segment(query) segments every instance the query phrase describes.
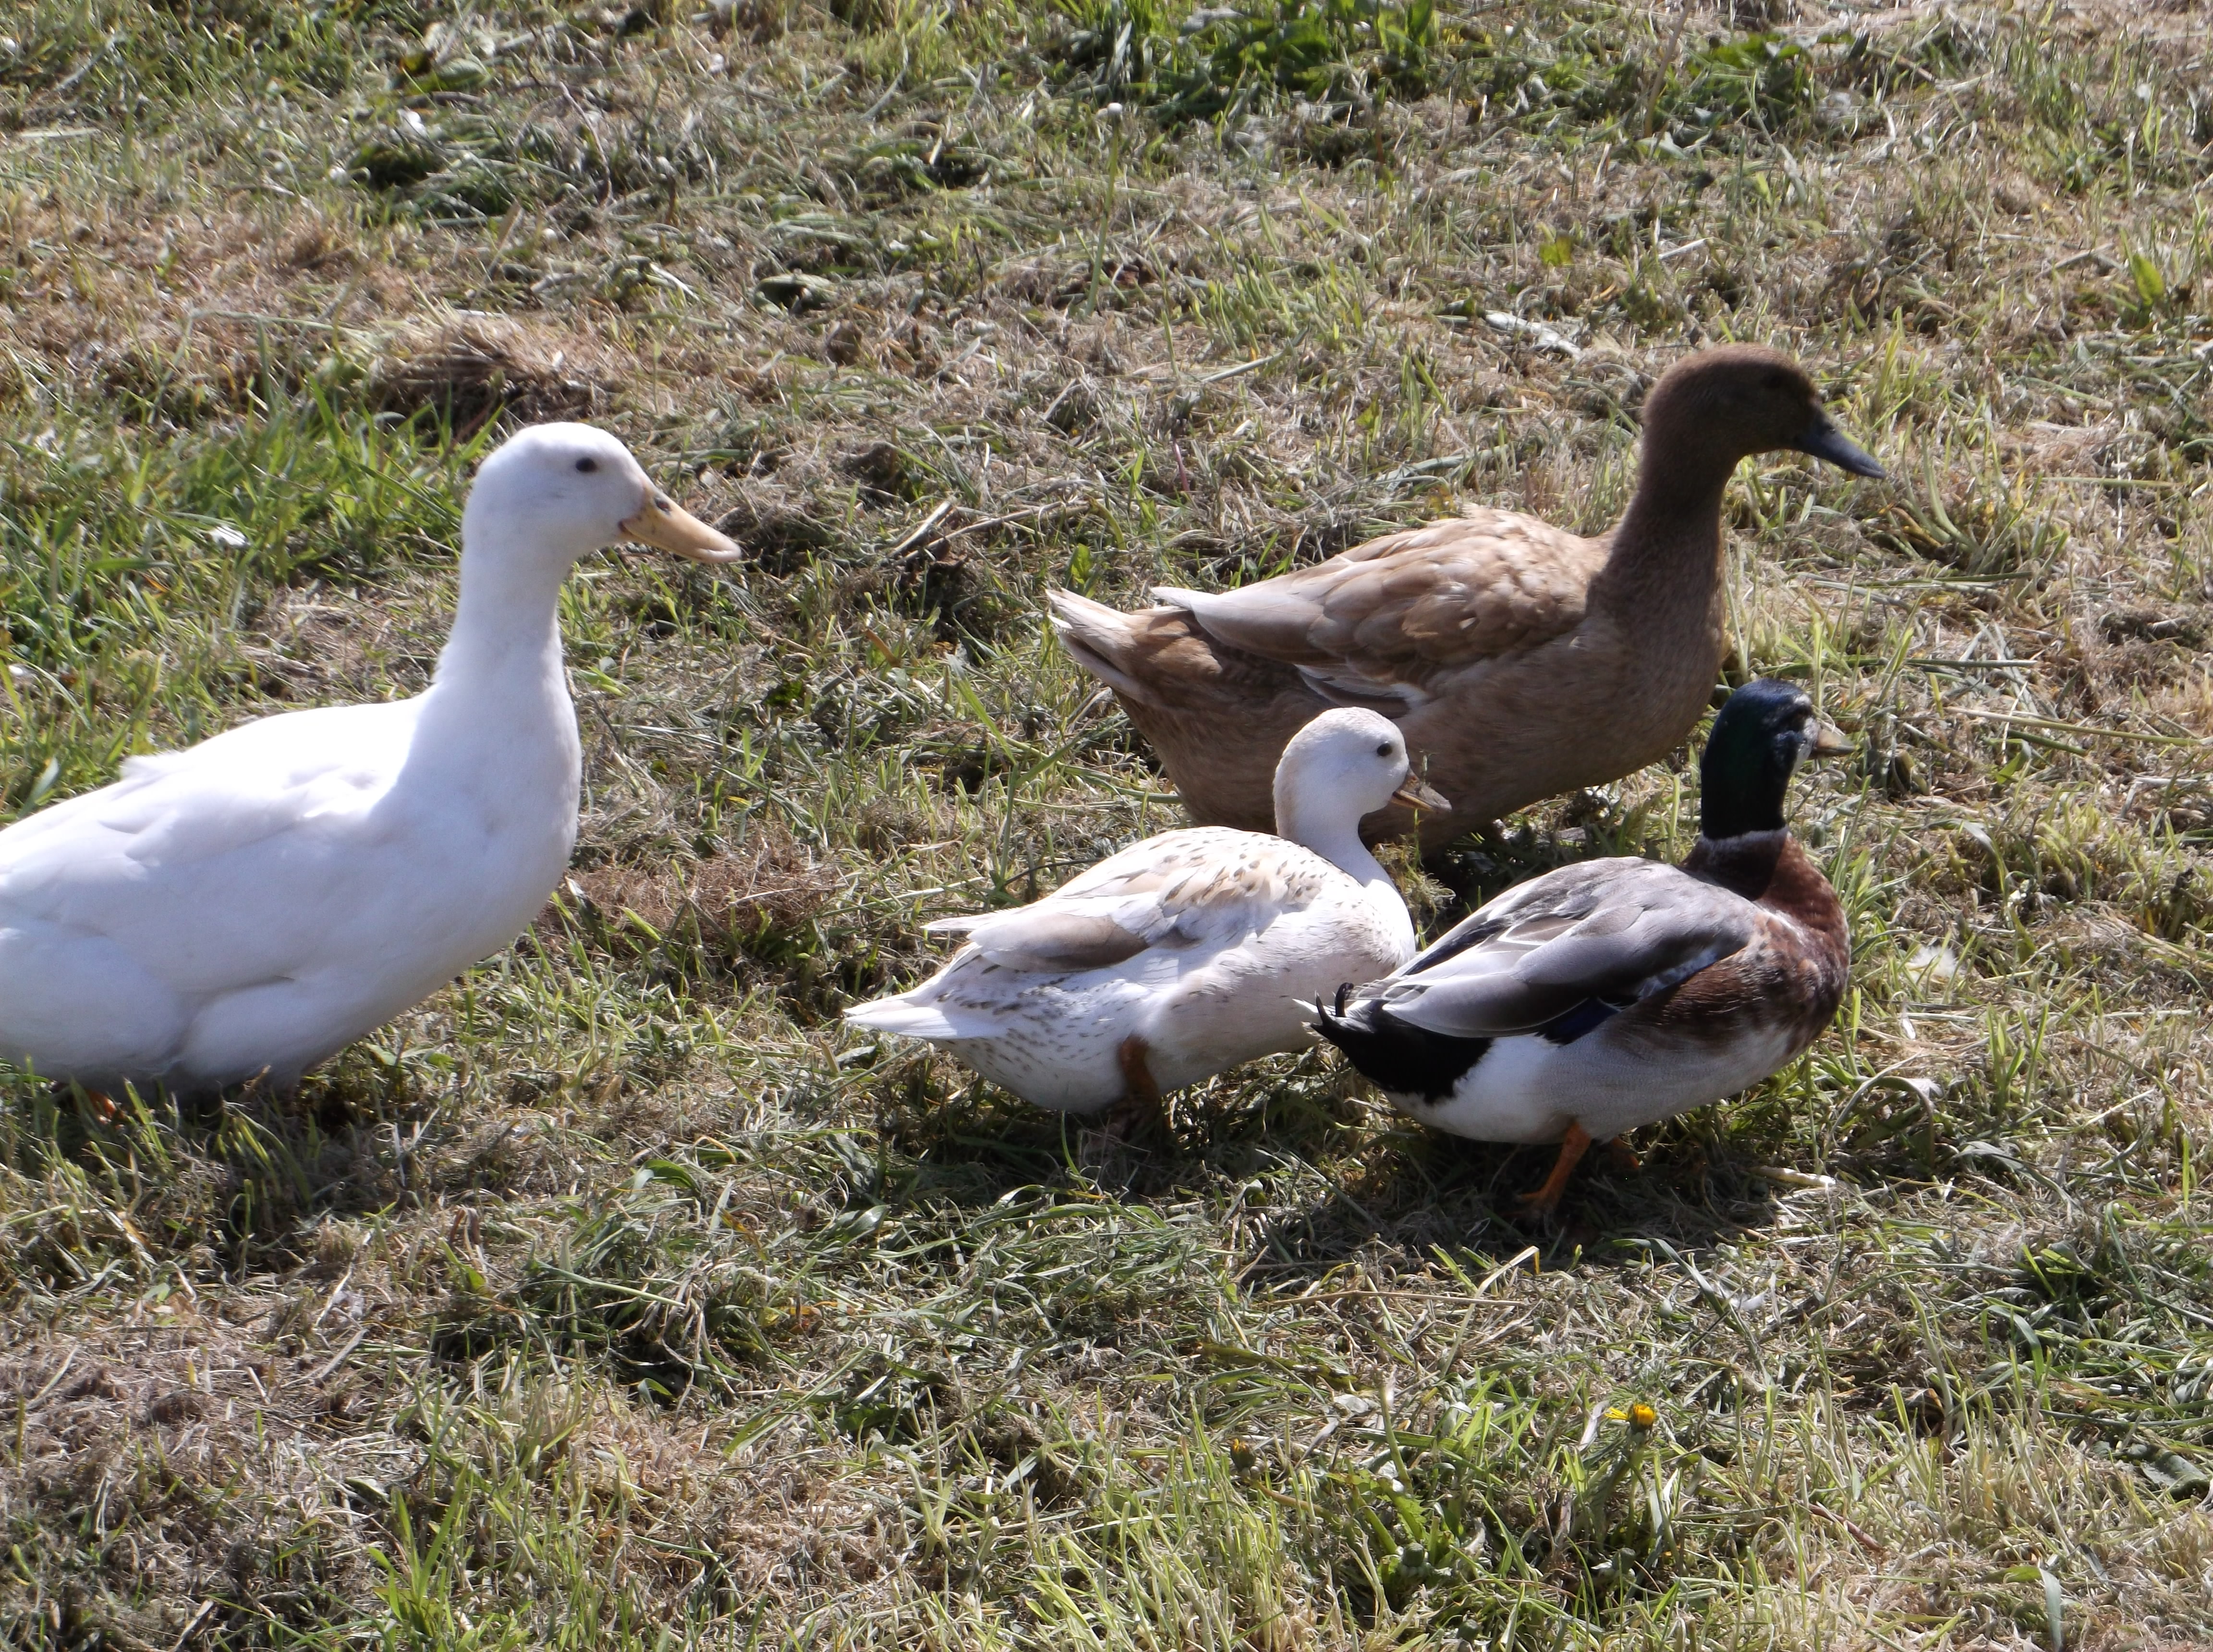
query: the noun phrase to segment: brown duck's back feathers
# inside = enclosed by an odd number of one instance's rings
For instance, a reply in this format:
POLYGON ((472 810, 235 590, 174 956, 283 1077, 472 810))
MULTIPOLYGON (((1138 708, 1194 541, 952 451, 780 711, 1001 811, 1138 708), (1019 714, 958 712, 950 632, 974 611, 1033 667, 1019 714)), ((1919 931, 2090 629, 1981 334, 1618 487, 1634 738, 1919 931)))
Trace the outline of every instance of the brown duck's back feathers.
POLYGON ((1587 583, 1604 559, 1603 546, 1514 513, 1484 510, 1372 540, 1321 564, 1217 594, 1158 587, 1156 599, 1193 614, 1208 636, 1219 643, 1333 678, 1348 674, 1369 685, 1424 692, 1435 676, 1562 636, 1582 622, 1587 583))

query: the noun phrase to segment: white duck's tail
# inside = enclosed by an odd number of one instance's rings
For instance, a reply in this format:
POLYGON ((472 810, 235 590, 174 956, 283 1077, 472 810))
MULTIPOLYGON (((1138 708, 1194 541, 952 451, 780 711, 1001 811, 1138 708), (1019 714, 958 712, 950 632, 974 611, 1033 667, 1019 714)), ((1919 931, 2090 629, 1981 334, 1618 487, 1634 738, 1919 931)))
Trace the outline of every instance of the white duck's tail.
POLYGON ((1118 692, 1148 703, 1153 698, 1123 664, 1130 656, 1134 639, 1130 615, 1070 591, 1056 589, 1047 592, 1053 629, 1062 644, 1082 668, 1118 692))

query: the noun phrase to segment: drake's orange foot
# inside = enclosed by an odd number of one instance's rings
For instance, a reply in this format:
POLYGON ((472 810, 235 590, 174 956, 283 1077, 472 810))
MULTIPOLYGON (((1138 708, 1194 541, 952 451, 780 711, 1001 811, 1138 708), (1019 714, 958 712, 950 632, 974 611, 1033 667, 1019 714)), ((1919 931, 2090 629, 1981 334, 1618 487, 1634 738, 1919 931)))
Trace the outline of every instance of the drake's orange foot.
POLYGON ((1563 1137, 1553 1165, 1544 1184, 1539 1189, 1520 1196, 1520 1202, 1526 1213, 1548 1217, 1555 1216, 1570 1176, 1593 1143, 1593 1139, 1579 1123, 1571 1121, 1563 1137))

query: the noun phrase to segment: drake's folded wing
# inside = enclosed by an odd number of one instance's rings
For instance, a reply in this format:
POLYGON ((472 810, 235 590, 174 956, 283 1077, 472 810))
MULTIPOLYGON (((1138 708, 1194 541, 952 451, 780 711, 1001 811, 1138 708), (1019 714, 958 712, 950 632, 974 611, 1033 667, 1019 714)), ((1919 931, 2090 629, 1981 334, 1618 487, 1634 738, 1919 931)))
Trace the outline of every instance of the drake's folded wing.
POLYGON ((1393 1016, 1433 1032, 1462 1037, 1492 1037, 1533 1031, 1591 1000, 1625 1003, 1666 989, 1749 944, 1757 926, 1757 910, 1741 898, 1656 863, 1617 859, 1563 869, 1513 892, 1479 911, 1394 977, 1370 990, 1393 1016))

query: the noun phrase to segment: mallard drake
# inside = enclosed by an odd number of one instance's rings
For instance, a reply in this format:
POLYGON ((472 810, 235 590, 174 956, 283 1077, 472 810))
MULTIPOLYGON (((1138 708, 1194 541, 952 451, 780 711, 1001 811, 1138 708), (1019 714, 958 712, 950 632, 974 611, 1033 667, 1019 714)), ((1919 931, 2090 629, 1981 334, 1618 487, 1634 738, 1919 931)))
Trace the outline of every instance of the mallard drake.
POLYGON ((201 1091, 261 1075, 284 1084, 512 941, 539 911, 566 866, 576 832, 581 761, 557 622, 559 590, 573 564, 594 549, 626 538, 707 563, 734 560, 738 547, 672 503, 619 441, 595 428, 560 423, 524 430, 484 461, 462 517, 460 606, 430 689, 408 700, 304 710, 257 719, 183 751, 130 759, 116 783, 57 804, 0 832, 0 1055, 44 1076, 106 1090, 126 1082, 201 1091))
POLYGON ((1597 1141, 1738 1092, 1771 1075, 1808 1047, 1832 1017, 1846 983, 1850 954, 1846 917, 1831 884, 1785 827, 1782 809, 1790 777, 1802 759, 1850 748, 1795 686, 1762 679, 1737 690, 1717 714, 1702 761, 1702 833, 1680 869, 1632 857, 1612 857, 1552 870, 1490 901, 1389 978, 1341 991, 1320 1013, 1318 1029, 1408 1114, 1444 1132, 1491 1141, 1562 1143, 1550 1176, 1527 1203, 1549 1211, 1584 1149, 1597 1141))
POLYGON ((1162 1094, 1250 1059, 1308 1045, 1304 1000, 1338 980, 1388 972, 1412 954, 1415 937, 1404 899, 1359 836, 1361 817, 1395 802, 1414 808, 1442 808, 1443 800, 1410 776, 1405 742, 1394 725, 1375 712, 1338 709, 1314 718, 1283 749, 1273 789, 1280 835, 1194 827, 1156 835, 1109 856, 1043 899, 1018 910, 937 920, 927 930, 964 936, 964 945, 935 976, 915 989, 848 1009, 852 1023, 936 1042, 991 1081, 1044 1108, 1086 1113, 1120 1104, 1130 1124, 1159 1113, 1162 1094))
MULTIPOLYGON (((1619 778, 1672 751, 1704 714, 1724 652, 1721 515, 1724 485, 1743 456, 1781 448, 1804 452, 1862 476, 1881 477, 1882 467, 1838 430, 1801 367, 1773 350, 1734 344, 1696 354, 1672 367, 1646 399, 1638 486, 1626 513, 1611 531, 1589 539, 1519 514, 1488 509, 1369 541, 1320 564, 1217 594, 1156 587, 1157 607, 1125 613, 1065 590, 1050 593, 1053 626, 1075 660, 1108 686, 1157 753, 1196 820, 1248 829, 1265 827, 1274 762, 1293 732, 1327 705, 1360 705, 1383 711, 1402 725, 1418 769, 1451 801, 1452 814, 1424 817, 1421 836, 1428 847, 1545 797, 1619 778)), ((1370 836, 1405 832, 1411 817, 1397 810, 1368 822, 1370 836)))

